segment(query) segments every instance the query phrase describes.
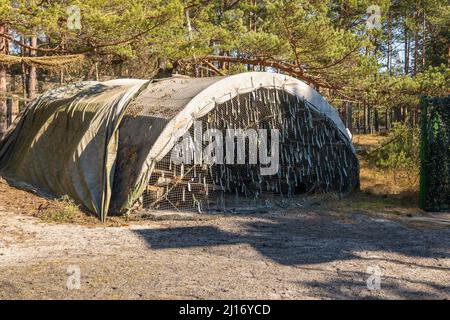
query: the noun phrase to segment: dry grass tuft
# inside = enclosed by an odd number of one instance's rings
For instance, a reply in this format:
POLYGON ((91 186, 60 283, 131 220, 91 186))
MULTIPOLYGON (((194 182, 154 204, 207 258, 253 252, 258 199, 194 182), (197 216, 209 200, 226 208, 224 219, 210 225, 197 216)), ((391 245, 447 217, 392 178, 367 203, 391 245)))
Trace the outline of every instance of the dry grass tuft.
POLYGON ((401 172, 397 171, 395 175, 392 172, 381 170, 369 164, 366 158, 366 151, 379 145, 385 138, 385 136, 372 134, 368 134, 364 135, 354 135, 353 142, 357 150, 360 163, 360 173, 361 191, 371 194, 383 196, 393 196, 397 198, 405 198, 409 200, 418 197, 419 183, 418 176, 414 175, 413 177, 411 172, 401 172))
POLYGON ((35 215, 37 217, 47 222, 66 223, 73 223, 88 222, 92 216, 86 215, 74 201, 67 196, 64 196, 59 199, 51 201, 47 201, 39 206, 35 215))

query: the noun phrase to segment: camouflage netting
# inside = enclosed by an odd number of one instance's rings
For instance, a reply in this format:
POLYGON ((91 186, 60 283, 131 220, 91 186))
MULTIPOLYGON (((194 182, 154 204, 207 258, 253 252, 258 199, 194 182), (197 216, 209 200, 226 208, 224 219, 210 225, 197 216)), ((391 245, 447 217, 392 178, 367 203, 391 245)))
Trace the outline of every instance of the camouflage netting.
POLYGON ((8 65, 19 64, 23 63, 27 65, 31 65, 41 69, 45 69, 49 70, 58 69, 64 68, 70 65, 79 64, 83 61, 84 55, 80 54, 72 55, 52 56, 34 57, 26 57, 16 56, 10 55, 0 54, 0 63, 8 65))
POLYGON ((358 163, 350 137, 337 112, 312 88, 298 80, 279 74, 253 72, 226 77, 196 79, 180 77, 151 82, 139 80, 118 80, 101 83, 92 82, 64 87, 45 94, 32 103, 0 143, 0 174, 15 183, 34 188, 53 196, 68 195, 104 220, 108 214, 123 214, 134 208, 208 211, 221 211, 248 203, 266 205, 271 199, 288 198, 300 193, 317 192, 332 192, 345 193, 359 185, 358 163), (215 128, 223 132, 227 129, 280 129, 279 170, 272 176, 261 176, 260 171, 261 163, 248 165, 248 154, 243 164, 181 165, 172 162, 170 155, 184 133, 193 131, 193 121, 200 121, 203 130, 215 128))
POLYGON ((426 97, 422 99, 421 120, 421 172, 420 195, 420 204, 423 209, 429 211, 445 211, 450 210, 450 96, 448 97, 426 97))

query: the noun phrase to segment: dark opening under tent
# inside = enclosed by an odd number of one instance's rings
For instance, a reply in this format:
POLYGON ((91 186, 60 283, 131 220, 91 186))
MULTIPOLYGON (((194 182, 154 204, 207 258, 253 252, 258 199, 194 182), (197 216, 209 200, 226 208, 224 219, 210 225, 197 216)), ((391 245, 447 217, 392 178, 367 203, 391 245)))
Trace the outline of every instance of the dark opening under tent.
MULTIPOLYGON (((156 81, 124 79, 101 82, 83 82, 48 91, 29 104, 0 142, 0 175, 13 183, 35 190, 52 197, 67 195, 104 220, 108 214, 127 213, 132 207, 219 210, 249 199, 260 201, 268 197, 290 197, 296 194, 314 191, 346 193, 359 185, 359 167, 351 139, 336 110, 318 93, 303 82, 285 75, 261 72, 250 72, 226 77, 202 78, 175 77, 156 81), (224 132, 228 129, 278 129, 280 133, 278 155, 279 165, 273 175, 262 175, 259 156, 256 164, 248 164, 248 154, 242 163, 176 164, 171 156, 181 139, 189 132, 195 136, 194 123, 199 123, 203 133, 212 127, 224 132)), ((208 142, 201 140, 202 147, 207 146, 208 142)))

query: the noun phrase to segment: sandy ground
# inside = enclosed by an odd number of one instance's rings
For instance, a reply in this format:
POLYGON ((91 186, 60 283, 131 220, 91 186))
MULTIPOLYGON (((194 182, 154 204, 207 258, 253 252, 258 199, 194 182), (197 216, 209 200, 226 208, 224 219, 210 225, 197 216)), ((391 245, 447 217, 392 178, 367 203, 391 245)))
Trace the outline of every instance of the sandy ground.
POLYGON ((430 216, 412 215, 388 218, 335 206, 332 202, 316 202, 305 204, 303 208, 248 215, 200 216, 195 220, 138 221, 119 226, 47 223, 29 214, 45 199, 8 187, 2 183, 0 187, 0 299, 30 298, 35 299, 117 299, 121 298, 180 299, 364 299, 368 298, 409 299, 450 299, 450 231, 448 214, 430 216), (14 192, 15 197, 8 197, 8 191, 14 192), (78 268, 80 272, 78 289, 77 274, 78 268))

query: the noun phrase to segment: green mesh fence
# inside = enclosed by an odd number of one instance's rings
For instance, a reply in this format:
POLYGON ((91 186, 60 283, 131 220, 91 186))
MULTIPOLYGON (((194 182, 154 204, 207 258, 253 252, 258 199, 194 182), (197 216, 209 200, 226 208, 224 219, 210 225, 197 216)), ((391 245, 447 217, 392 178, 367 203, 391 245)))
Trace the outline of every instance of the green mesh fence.
POLYGON ((420 205, 422 209, 429 211, 446 211, 450 210, 450 96, 446 97, 426 97, 422 99, 421 106, 421 158, 420 205))

